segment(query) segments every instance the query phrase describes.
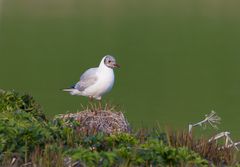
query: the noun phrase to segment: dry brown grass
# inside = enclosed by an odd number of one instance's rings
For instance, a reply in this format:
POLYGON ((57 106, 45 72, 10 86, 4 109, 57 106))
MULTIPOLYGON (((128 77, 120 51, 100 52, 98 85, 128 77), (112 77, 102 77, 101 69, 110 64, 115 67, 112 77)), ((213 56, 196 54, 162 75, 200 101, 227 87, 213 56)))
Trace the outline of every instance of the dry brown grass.
POLYGON ((101 103, 97 104, 92 104, 90 103, 84 110, 76 113, 71 113, 58 116, 66 120, 70 118, 72 118, 80 123, 78 128, 79 132, 83 132, 85 134, 94 134, 98 132, 102 132, 108 134, 124 132, 130 132, 130 128, 129 124, 127 120, 124 116, 122 112, 117 110, 116 107, 111 105, 107 103, 106 105, 102 106, 102 104, 101 103))
POLYGON ((197 139, 196 139, 191 135, 187 132, 181 131, 175 132, 168 130, 167 134, 168 136, 169 144, 174 147, 187 147, 192 150, 198 153, 204 158, 208 160, 209 162, 214 164, 218 166, 229 165, 234 165, 236 162, 236 151, 232 148, 224 148, 220 145, 219 145, 215 142, 207 142, 209 141, 203 138, 197 139))

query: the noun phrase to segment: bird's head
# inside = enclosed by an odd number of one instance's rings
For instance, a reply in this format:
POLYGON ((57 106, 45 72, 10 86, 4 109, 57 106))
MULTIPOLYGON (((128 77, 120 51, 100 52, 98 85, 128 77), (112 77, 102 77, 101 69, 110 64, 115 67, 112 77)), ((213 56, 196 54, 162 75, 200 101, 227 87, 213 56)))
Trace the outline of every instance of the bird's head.
POLYGON ((108 67, 114 69, 112 68, 118 67, 119 68, 120 67, 116 62, 115 58, 112 56, 108 55, 104 57, 104 64, 108 67))

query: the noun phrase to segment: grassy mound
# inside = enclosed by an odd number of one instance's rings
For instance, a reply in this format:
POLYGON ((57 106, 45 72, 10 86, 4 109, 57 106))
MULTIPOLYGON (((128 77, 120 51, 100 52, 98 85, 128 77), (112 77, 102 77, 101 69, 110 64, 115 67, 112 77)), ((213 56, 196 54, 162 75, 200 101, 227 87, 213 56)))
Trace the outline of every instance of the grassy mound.
MULTIPOLYGON (((65 116, 58 116, 51 120, 47 120, 39 105, 34 100, 30 95, 23 95, 10 91, 0 91, 0 166, 19 166, 24 164, 26 166, 53 167, 72 166, 149 166, 207 166, 212 163, 217 164, 217 163, 231 165, 237 162, 225 158, 221 156, 225 154, 217 154, 218 150, 214 150, 211 155, 216 156, 207 156, 201 152, 201 148, 207 148, 196 144, 195 140, 177 136, 170 133, 163 133, 156 129, 150 130, 137 130, 130 132, 125 129, 119 133, 121 131, 106 131, 102 130, 95 133, 90 133, 82 128, 90 125, 95 120, 104 119, 100 116, 106 116, 107 120, 111 123, 112 115, 103 111, 103 115, 93 112, 94 108, 90 108, 89 111, 84 111, 81 116, 81 113, 65 116), (91 118, 88 123, 82 119, 86 116, 91 118), (95 115, 98 119, 93 118, 95 115)), ((127 122, 123 121, 126 123, 124 127, 128 127, 127 122)))
POLYGON ((71 118, 75 120, 80 123, 78 129, 80 131, 85 133, 86 134, 93 134, 98 132, 102 132, 106 134, 110 134, 124 132, 130 132, 130 127, 128 122, 125 118, 122 112, 118 111, 116 111, 114 107, 112 107, 109 105, 104 105, 106 106, 102 108, 99 106, 93 106, 90 108, 88 107, 83 111, 76 113, 72 113, 56 116, 66 121, 70 119, 71 118))

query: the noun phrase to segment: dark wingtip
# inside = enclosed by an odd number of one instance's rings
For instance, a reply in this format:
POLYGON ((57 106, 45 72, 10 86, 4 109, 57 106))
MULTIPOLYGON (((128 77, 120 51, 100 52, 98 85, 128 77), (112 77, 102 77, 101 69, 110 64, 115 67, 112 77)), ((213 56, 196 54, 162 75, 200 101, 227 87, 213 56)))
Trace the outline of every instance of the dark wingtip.
POLYGON ((69 89, 73 88, 74 90, 75 86, 76 85, 73 85, 68 88, 64 88, 59 90, 62 91, 65 89, 69 89))

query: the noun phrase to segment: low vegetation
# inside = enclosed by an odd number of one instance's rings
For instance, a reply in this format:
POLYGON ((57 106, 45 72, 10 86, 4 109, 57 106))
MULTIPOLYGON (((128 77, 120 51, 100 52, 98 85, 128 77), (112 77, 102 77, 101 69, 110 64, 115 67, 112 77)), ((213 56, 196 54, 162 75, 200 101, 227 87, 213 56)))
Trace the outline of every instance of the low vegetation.
POLYGON ((79 129, 81 122, 77 121, 72 117, 63 120, 59 115, 53 119, 47 120, 39 104, 29 95, 21 95, 13 91, 0 91, 0 166, 35 166, 39 167, 86 166, 103 166, 101 167, 116 166, 184 166, 237 165, 236 154, 232 148, 219 150, 216 143, 210 143, 202 139, 195 139, 187 133, 183 132, 162 132, 157 129, 145 130, 147 129, 134 130, 130 132, 114 133, 110 134, 96 131, 90 131, 93 133, 86 133, 79 129))

